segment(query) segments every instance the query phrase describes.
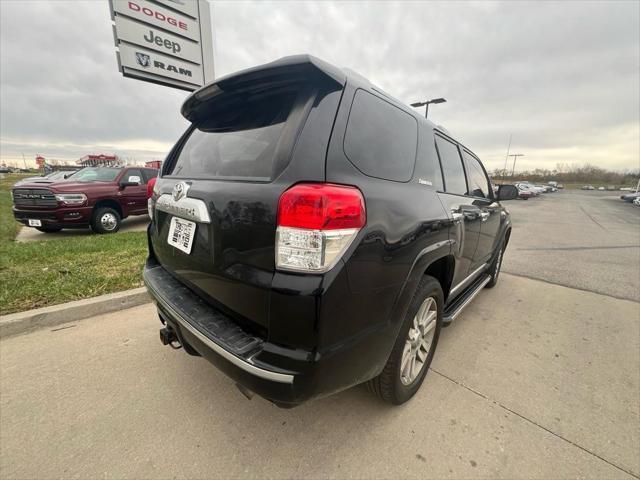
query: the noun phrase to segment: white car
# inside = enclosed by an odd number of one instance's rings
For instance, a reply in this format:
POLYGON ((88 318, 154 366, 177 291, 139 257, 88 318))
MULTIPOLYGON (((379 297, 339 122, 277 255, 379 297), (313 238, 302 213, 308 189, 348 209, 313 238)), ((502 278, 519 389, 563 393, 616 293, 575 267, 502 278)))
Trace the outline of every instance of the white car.
POLYGON ((526 183, 517 183, 516 186, 517 187, 519 191, 526 191, 530 192, 534 195, 537 196, 541 193, 539 189, 535 188, 533 185, 526 183))
POLYGON ((602 191, 606 190, 604 186, 602 186, 598 187, 599 192, 600 191, 602 191))

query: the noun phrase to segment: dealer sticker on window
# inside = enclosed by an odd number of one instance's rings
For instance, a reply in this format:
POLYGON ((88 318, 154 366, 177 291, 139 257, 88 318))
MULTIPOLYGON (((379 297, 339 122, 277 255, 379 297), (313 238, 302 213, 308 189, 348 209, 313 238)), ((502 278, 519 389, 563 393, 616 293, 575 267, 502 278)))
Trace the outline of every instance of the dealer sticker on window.
POLYGON ((176 217, 172 217, 167 241, 171 245, 188 254, 190 254, 195 234, 196 227, 196 223, 176 217))

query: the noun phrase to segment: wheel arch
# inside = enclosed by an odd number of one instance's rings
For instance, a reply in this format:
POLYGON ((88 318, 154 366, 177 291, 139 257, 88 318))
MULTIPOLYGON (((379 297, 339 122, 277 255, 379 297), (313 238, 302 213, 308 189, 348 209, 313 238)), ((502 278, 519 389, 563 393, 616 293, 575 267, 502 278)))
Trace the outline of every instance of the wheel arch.
POLYGON ((93 208, 93 212, 96 212, 100 208, 111 208, 115 210, 120 216, 122 220, 124 218, 123 211, 120 204, 116 201, 112 199, 103 199, 98 201, 97 201, 93 208))
POLYGON ((451 286, 455 264, 455 259, 450 250, 451 241, 445 241, 429 247, 418 254, 399 292, 394 306, 391 313, 390 321, 399 325, 404 317, 418 286, 419 281, 426 275, 434 276, 441 284, 446 302, 451 286))

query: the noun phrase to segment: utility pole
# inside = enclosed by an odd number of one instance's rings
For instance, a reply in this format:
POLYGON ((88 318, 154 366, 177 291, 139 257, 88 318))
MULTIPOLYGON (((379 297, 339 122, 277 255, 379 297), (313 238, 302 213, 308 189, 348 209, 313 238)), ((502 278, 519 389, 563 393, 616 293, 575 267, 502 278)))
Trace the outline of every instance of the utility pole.
POLYGON ((27 166, 25 157, 23 152, 21 152, 22 156, 25 169, 29 168, 27 166))
POLYGON ((511 142, 512 140, 512 134, 510 134, 509 139, 506 157, 505 158, 505 162, 503 170, 503 176, 506 177, 507 171, 507 163, 509 155, 511 142))
POLYGON ((511 176, 512 178, 514 177, 516 161, 518 156, 519 157, 524 156, 524 154, 512 154, 508 156, 514 157, 512 172, 511 176))

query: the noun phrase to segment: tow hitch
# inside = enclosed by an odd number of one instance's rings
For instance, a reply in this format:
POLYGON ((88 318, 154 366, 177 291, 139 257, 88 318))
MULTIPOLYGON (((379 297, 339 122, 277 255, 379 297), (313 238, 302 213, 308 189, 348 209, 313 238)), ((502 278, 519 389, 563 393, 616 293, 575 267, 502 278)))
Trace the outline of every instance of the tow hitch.
POLYGON ((159 330, 160 340, 163 345, 168 345, 175 349, 179 349, 182 347, 176 334, 174 330, 169 327, 166 327, 159 330))

